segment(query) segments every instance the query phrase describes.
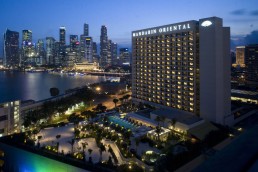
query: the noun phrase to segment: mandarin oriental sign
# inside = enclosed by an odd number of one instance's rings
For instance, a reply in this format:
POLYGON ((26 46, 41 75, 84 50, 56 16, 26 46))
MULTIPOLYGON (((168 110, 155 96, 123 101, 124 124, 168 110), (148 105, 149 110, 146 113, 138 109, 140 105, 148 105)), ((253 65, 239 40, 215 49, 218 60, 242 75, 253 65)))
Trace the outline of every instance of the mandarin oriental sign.
POLYGON ((135 37, 147 35, 151 35, 159 33, 164 33, 176 31, 180 31, 184 30, 191 29, 191 27, 190 23, 186 23, 182 24, 178 24, 163 26, 160 27, 147 29, 138 31, 134 31, 132 34, 133 37, 135 37))

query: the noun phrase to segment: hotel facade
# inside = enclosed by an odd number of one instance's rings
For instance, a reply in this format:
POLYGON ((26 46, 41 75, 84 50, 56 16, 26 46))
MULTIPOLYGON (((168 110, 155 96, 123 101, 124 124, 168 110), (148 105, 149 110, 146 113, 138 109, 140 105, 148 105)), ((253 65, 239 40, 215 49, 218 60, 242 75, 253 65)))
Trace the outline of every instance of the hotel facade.
POLYGON ((201 19, 198 21, 193 20, 151 28, 134 31, 132 33, 132 98, 135 103, 140 102, 149 104, 157 107, 173 109, 176 113, 177 111, 184 112, 188 114, 196 115, 207 120, 222 124, 228 124, 227 117, 231 113, 230 90, 230 27, 223 27, 223 22, 221 18, 215 17, 201 19))

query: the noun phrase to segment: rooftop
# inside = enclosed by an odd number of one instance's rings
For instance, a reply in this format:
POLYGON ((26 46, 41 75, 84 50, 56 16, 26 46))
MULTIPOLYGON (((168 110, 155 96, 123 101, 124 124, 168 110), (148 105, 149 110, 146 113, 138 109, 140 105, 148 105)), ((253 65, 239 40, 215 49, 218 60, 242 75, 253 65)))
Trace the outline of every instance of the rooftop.
POLYGON ((160 109, 158 110, 152 111, 151 113, 156 115, 163 116, 169 119, 176 119, 176 121, 187 125, 191 125, 202 120, 200 117, 190 114, 191 113, 176 110, 160 109))
POLYGON ((193 172, 206 171, 213 172, 218 171, 222 172, 235 171, 233 172, 242 171, 248 171, 253 168, 255 167, 255 163, 257 162, 258 142, 258 135, 257 131, 258 129, 258 125, 255 125, 251 130, 247 131, 238 137, 230 144, 203 163, 195 169, 194 168, 193 172))

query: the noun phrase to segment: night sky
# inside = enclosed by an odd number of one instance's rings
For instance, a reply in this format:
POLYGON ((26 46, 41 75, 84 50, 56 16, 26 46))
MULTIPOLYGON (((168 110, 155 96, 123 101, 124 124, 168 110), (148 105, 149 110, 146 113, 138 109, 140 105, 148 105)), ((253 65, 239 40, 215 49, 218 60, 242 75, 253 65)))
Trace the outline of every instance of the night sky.
MULTIPOLYGON (((0 0, 0 31, 1 35, 0 46, 0 57, 2 56, 3 44, 3 34, 7 28, 11 30, 20 32, 20 44, 21 42, 21 31, 25 29, 30 29, 33 33, 33 41, 35 42, 39 39, 44 39, 48 36, 53 36, 56 40, 60 40, 58 35, 60 26, 65 26, 67 31, 67 39, 71 33, 79 35, 83 33, 83 23, 89 23, 90 35, 99 44, 100 30, 101 25, 106 25, 108 29, 108 38, 118 43, 119 47, 131 47, 131 31, 145 28, 152 27, 179 22, 215 16, 223 18, 224 22, 224 26, 231 26, 231 31, 232 45, 248 43, 258 43, 258 0, 197 0, 108 0, 0 0)), ((66 41, 68 45, 68 38, 66 41)))

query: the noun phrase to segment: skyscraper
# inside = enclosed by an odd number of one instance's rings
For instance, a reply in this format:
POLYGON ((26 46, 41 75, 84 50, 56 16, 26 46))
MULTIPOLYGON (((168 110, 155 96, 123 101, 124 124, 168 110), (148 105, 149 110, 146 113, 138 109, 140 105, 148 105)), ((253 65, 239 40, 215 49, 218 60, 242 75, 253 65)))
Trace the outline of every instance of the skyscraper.
POLYGON ((107 27, 103 25, 104 26, 101 26, 100 44, 100 62, 101 66, 106 66, 108 63, 108 40, 107 31, 107 27))
POLYGON ((15 31, 12 31, 7 29, 5 33, 4 34, 4 54, 3 65, 6 67, 15 67, 19 65, 19 33, 15 31))
POLYGON ((245 46, 239 46, 237 47, 236 48, 236 64, 242 66, 242 68, 245 64, 245 46))
POLYGON ((85 23, 84 24, 83 35, 85 36, 89 36, 89 25, 85 23))
POLYGON ((119 53, 119 64, 121 65, 125 64, 130 65, 130 56, 129 49, 127 48, 120 48, 119 53))
POLYGON ((52 64, 56 63, 54 61, 55 45, 55 39, 52 37, 46 37, 46 63, 48 64, 52 64))
POLYGON ((61 45, 66 45, 66 38, 65 40, 66 36, 66 28, 62 26, 62 27, 59 28, 59 41, 61 45))
POLYGON ((87 61, 88 63, 92 63, 93 61, 93 41, 92 37, 85 37, 84 44, 84 50, 85 54, 84 59, 83 61, 87 61))
POLYGON ((249 45, 245 47, 245 51, 246 69, 246 79, 249 84, 253 84, 257 86, 258 84, 258 44, 252 44, 254 45, 249 45))
POLYGON ((93 46, 93 53, 92 51, 93 55, 93 62, 99 63, 99 59, 97 51, 97 46, 96 42, 93 42, 92 48, 93 46))
POLYGON ((135 31, 132 32, 133 62, 132 67, 132 97, 133 101, 147 103, 159 107, 167 108, 186 113, 199 116, 207 120, 223 124, 227 123, 226 116, 231 114, 230 91, 230 52, 229 45, 230 29, 222 26, 222 18, 212 17, 194 21, 194 20, 135 31))
POLYGON ((36 62, 35 60, 36 64, 37 64, 41 65, 46 63, 45 60, 45 54, 44 45, 44 41, 41 39, 39 39, 36 45, 36 62))
POLYGON ((22 43, 21 56, 21 60, 22 64, 26 62, 33 62, 33 59, 31 59, 35 56, 34 51, 35 53, 35 48, 33 43, 32 42, 32 31, 30 30, 23 30, 22 33, 22 43))
POLYGON ((117 58, 117 43, 115 43, 111 41, 110 54, 111 52, 111 64, 114 64, 112 65, 116 64, 117 58))
POLYGON ((78 35, 70 35, 70 47, 71 51, 78 51, 79 49, 80 44, 78 39, 78 35))

